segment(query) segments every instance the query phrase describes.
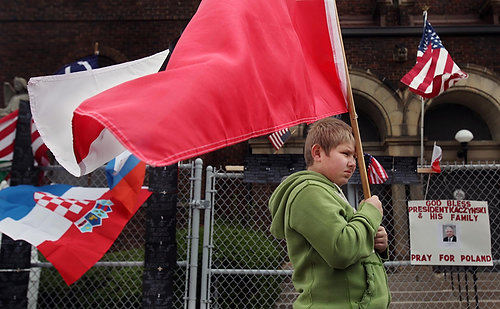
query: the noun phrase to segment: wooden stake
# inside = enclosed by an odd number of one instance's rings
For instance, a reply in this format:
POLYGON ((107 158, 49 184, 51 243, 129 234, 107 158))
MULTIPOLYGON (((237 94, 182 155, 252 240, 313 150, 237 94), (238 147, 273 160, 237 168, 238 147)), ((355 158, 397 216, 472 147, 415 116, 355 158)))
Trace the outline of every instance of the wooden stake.
POLYGON ((358 165, 359 170, 360 174, 364 197, 366 199, 372 196, 371 195, 369 184, 364 157, 363 149, 362 147, 357 118, 358 118, 355 108, 350 81, 345 52, 340 26, 338 14, 337 9, 336 11, 337 18, 336 16, 337 25, 339 36, 340 41, 343 52, 345 71, 346 75, 348 108, 354 137, 355 138, 356 150, 358 165))

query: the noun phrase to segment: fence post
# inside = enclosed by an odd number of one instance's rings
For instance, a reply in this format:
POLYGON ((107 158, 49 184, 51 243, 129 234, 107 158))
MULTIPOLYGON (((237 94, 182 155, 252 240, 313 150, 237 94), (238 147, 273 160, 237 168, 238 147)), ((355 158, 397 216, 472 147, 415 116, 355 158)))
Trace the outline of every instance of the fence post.
POLYGON ((145 256, 143 282, 143 308, 173 308, 174 295, 173 288, 174 276, 177 268, 176 259, 177 252, 176 237, 176 225, 178 170, 177 164, 164 167, 149 168, 148 172, 149 176, 149 188, 153 193, 147 203, 145 256))
POLYGON ((391 191, 393 218, 393 227, 394 231, 393 242, 394 253, 393 254, 405 260, 409 259, 409 252, 408 248, 409 244, 408 232, 407 232, 409 228, 407 220, 407 212, 408 214, 407 204, 406 189, 404 184, 391 184, 391 191))
POLYGON ((209 298, 210 300, 209 291, 209 263, 211 248, 211 232, 212 228, 211 221, 212 218, 211 213, 213 205, 213 200, 212 196, 215 192, 213 184, 214 182, 214 174, 212 166, 208 166, 206 170, 206 177, 205 196, 206 206, 204 216, 204 230, 203 241, 202 264, 201 284, 200 299, 200 309, 204 309, 209 308, 209 298))
POLYGON ((191 252, 189 262, 189 283, 188 306, 189 309, 195 309, 196 307, 197 274, 198 270, 198 254, 199 236, 200 218, 201 196, 202 167, 203 161, 199 157, 195 161, 194 189, 192 205, 192 228, 190 237, 191 243, 191 252))
MULTIPOLYGON (((28 289, 31 252, 31 245, 23 240, 15 241, 6 235, 2 235, 0 254, 0 308, 26 308, 28 303, 27 293, 28 289)), ((34 166, 34 159, 31 146, 31 114, 28 101, 20 101, 18 118, 16 128, 16 134, 14 144, 14 151, 11 172, 11 186, 23 184, 37 185, 37 171, 34 166)))

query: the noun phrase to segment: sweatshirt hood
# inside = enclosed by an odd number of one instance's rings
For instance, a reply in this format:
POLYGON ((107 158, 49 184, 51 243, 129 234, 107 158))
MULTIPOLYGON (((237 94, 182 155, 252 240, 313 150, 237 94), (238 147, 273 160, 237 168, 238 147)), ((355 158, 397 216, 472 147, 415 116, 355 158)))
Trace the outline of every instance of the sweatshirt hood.
POLYGON ((323 182, 332 185, 332 183, 326 177, 319 173, 311 171, 300 171, 289 176, 278 186, 271 196, 269 202, 269 206, 272 217, 272 221, 270 229, 272 235, 279 239, 285 239, 285 218, 289 197, 293 190, 301 183, 309 180, 313 180, 323 182))

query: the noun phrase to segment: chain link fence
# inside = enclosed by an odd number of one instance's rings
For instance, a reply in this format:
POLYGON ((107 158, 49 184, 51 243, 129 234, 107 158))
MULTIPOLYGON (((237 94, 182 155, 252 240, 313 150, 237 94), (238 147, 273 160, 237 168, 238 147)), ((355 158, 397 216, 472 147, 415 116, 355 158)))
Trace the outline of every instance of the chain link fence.
MULTIPOLYGON (((390 259, 385 264, 392 296, 391 308, 443 308, 452 306, 456 308, 500 308, 500 297, 498 268, 500 232, 500 164, 487 164, 455 165, 442 164, 442 174, 421 174, 421 183, 415 184, 372 185, 372 194, 378 195, 384 206, 383 224, 386 228, 389 236, 390 259), (490 220, 492 254, 494 261, 494 267, 446 267, 410 265, 409 257, 410 249, 407 201, 412 200, 435 199, 455 199, 456 192, 461 192, 466 200, 481 200, 488 201, 490 220)), ((267 203, 277 184, 263 184, 245 183, 242 173, 215 172, 212 202, 213 208, 211 221, 206 221, 204 225, 211 224, 211 238, 208 245, 212 250, 207 272, 208 293, 201 296, 202 308, 290 308, 297 295, 291 282, 292 269, 287 257, 285 242, 276 240, 269 232, 271 219, 267 203)), ((363 199, 361 186, 348 185, 346 189, 346 196, 355 197, 354 204, 363 199)))
MULTIPOLYGON (((500 164, 448 165, 444 164, 442 174, 422 174, 420 184, 372 185, 372 193, 380 196, 385 212, 383 222, 389 236, 390 259, 386 264, 392 297, 391 308, 440 308, 452 306, 459 308, 500 308, 500 297, 498 268, 500 232, 500 164), (494 267, 476 267, 412 266, 409 260, 410 247, 407 202, 411 200, 434 199, 455 199, 457 194, 467 200, 483 200, 488 202, 490 219, 492 253, 494 261, 494 267)), ((174 284, 174 308, 290 308, 297 295, 291 282, 292 268, 288 260, 285 242, 276 240, 269 232, 271 220, 267 201, 278 184, 259 184, 245 182, 243 173, 227 173, 207 168, 204 201, 196 196, 202 185, 194 182, 194 164, 182 164, 179 170, 177 216, 177 268, 174 284), (199 237, 198 250, 193 250, 192 240, 199 237)), ((54 268, 34 249, 32 256, 29 292, 29 308, 140 308, 142 304, 142 288, 147 202, 138 211, 103 258, 79 280, 68 287, 54 268)), ((59 167, 53 166, 46 169, 46 183, 63 183, 81 186, 107 187, 104 170, 100 169, 87 176, 75 178, 59 167)), ((363 199, 361 186, 349 185, 344 188, 351 203, 356 204, 363 199)))

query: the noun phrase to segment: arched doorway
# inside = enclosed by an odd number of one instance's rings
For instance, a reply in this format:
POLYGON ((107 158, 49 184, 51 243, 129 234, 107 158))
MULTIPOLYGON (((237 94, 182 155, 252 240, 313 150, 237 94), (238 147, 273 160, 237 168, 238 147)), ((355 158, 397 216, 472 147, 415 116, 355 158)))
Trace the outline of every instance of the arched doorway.
POLYGON ((447 102, 442 104, 436 104, 427 110, 424 117, 424 135, 428 141, 450 141, 454 140, 455 133, 462 129, 466 129, 472 132, 474 136, 474 140, 492 140, 492 136, 488 126, 479 113, 464 105, 450 102, 450 103, 447 102))

